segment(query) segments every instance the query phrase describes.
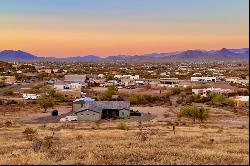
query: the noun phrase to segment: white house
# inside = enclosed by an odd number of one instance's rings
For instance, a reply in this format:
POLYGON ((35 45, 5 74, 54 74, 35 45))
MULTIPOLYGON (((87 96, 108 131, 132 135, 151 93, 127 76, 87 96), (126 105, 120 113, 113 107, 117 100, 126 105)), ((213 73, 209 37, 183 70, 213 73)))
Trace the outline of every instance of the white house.
POLYGON ((194 82, 216 82, 216 77, 191 77, 191 81, 194 82))
POLYGON ((124 79, 137 80, 139 79, 139 75, 133 75, 135 76, 131 75, 114 75, 114 78, 120 79, 124 79))
POLYGON ((60 84, 54 84, 54 88, 58 90, 69 89, 82 89, 80 88, 86 86, 86 84, 76 83, 60 83, 62 84, 58 83, 60 84))

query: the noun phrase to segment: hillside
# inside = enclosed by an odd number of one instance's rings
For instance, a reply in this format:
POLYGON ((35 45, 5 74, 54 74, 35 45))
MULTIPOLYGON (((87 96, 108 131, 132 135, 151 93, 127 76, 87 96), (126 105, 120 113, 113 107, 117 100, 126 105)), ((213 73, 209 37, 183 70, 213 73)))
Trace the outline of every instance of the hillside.
POLYGON ((33 55, 29 53, 18 50, 18 51, 9 50, 1 51, 0 54, 0 60, 9 61, 150 61, 154 61, 152 62, 159 61, 196 61, 229 61, 234 60, 245 61, 249 59, 249 48, 235 49, 231 49, 223 48, 219 50, 208 50, 210 51, 203 50, 192 50, 180 51, 165 53, 156 53, 140 55, 125 55, 109 56, 105 58, 100 57, 95 55, 79 56, 62 58, 50 57, 40 57, 33 55))

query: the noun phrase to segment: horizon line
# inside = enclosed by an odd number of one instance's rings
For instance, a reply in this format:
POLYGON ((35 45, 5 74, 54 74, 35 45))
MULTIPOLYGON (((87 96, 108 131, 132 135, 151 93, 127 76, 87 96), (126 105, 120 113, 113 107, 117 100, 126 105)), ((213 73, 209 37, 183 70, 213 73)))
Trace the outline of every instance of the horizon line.
POLYGON ((78 57, 95 56, 102 58, 104 58, 112 56, 141 56, 149 54, 154 54, 171 53, 180 52, 189 51, 193 51, 197 50, 204 51, 218 51, 225 48, 226 49, 244 49, 248 48, 249 50, 249 47, 233 48, 221 47, 223 48, 217 49, 190 49, 180 50, 172 51, 156 52, 140 54, 128 54, 130 55, 120 54, 113 55, 101 56, 96 54, 80 55, 76 55, 62 56, 58 56, 42 55, 34 54, 28 51, 18 49, 16 50, 7 49, 5 50, 0 50, 0 52, 5 51, 19 51, 24 52, 30 54, 34 56, 46 58, 63 58, 78 57))

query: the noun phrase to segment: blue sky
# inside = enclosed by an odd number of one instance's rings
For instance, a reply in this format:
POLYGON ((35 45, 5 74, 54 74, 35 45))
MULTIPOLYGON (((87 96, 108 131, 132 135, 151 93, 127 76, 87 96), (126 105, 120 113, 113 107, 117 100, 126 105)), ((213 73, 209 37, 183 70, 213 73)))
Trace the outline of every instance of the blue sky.
POLYGON ((172 51, 178 49, 195 48, 208 49, 215 46, 222 47, 244 47, 248 45, 249 18, 249 0, 1 0, 0 7, 0 36, 4 36, 0 40, 0 49, 23 49, 40 54, 55 54, 59 56, 66 55, 85 54, 93 53, 103 55, 126 53, 133 54, 148 52, 172 51), (183 39, 191 40, 193 44, 182 42, 183 39), (105 46, 100 45, 99 42, 103 42, 105 46), (138 43, 138 48, 132 47, 138 43), (57 46, 62 43, 62 48, 57 46), (58 40, 55 38, 60 35, 58 40), (82 39, 78 38, 82 35, 82 39), (33 44, 28 45, 29 42, 33 44))

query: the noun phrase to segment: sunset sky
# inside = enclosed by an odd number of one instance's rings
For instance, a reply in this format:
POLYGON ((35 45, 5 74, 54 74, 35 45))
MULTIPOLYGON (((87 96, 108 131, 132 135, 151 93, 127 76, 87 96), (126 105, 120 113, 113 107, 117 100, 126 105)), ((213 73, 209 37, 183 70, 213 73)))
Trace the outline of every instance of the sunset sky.
POLYGON ((103 56, 123 54, 130 55, 149 53, 156 53, 192 49, 204 49, 239 48, 248 47, 249 41, 249 0, 0 0, 0 50, 22 50, 40 56, 56 56, 61 57, 72 56, 95 55, 103 56))

